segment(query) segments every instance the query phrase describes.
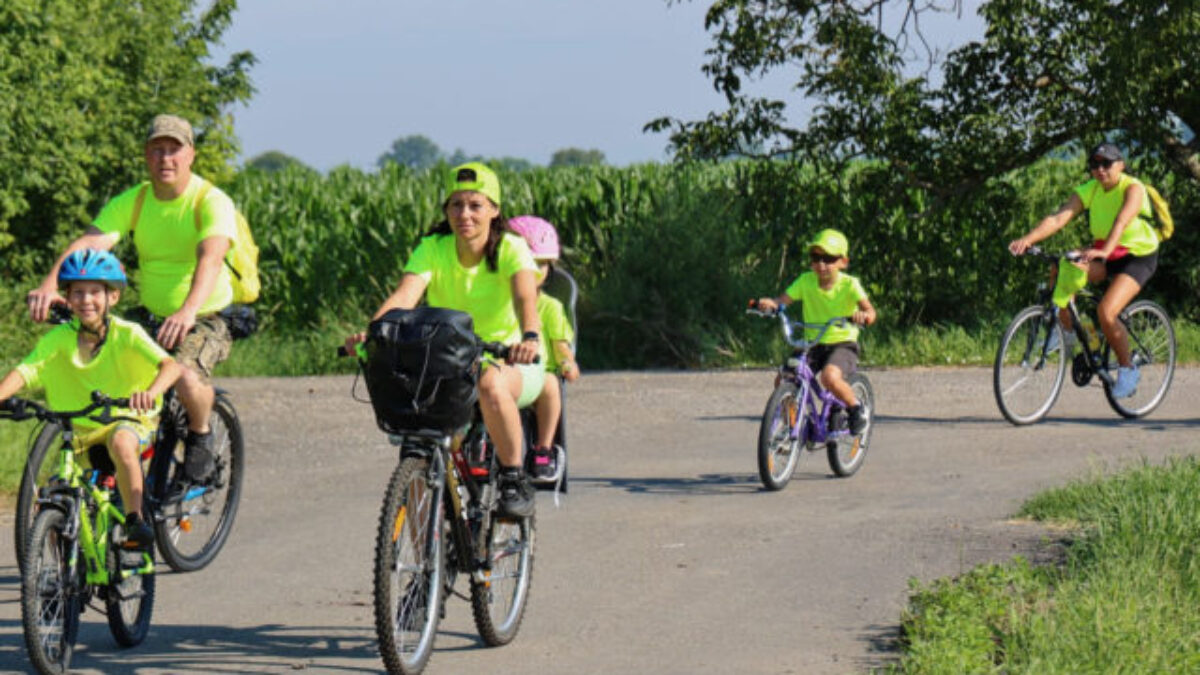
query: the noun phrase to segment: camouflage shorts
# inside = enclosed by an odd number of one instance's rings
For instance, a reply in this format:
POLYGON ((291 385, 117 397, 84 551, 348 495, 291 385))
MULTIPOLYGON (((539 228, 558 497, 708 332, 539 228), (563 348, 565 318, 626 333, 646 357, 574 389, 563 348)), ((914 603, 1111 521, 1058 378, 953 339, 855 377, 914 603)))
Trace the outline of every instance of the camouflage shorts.
POLYGON ((210 380, 214 367, 229 357, 232 340, 227 324, 220 316, 210 315, 198 318, 194 327, 175 350, 174 357, 178 362, 197 372, 206 383, 210 380))

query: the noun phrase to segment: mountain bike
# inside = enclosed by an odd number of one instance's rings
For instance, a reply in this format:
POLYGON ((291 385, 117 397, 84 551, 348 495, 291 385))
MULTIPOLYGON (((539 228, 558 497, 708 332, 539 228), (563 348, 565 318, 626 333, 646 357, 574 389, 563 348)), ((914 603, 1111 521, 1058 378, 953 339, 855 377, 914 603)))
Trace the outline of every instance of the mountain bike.
POLYGON ((839 477, 849 477, 860 469, 866 457, 874 424, 875 407, 873 389, 866 375, 856 372, 845 378, 863 409, 867 424, 859 435, 851 435, 845 405, 819 384, 807 358, 809 350, 818 343, 830 327, 845 327, 851 321, 841 316, 819 325, 790 320, 783 306, 772 312, 763 312, 753 301, 746 313, 779 319, 785 341, 793 350, 780 367, 776 386, 767 403, 760 426, 757 457, 760 477, 767 490, 782 490, 790 480, 805 450, 813 452, 824 446, 831 470, 839 477), (805 339, 805 329, 819 330, 812 340, 805 339))
MULTIPOLYGON (((152 447, 143 454, 148 461, 143 509, 156 534, 156 546, 163 559, 172 569, 182 572, 196 571, 208 565, 222 549, 231 531, 239 503, 244 469, 244 437, 237 412, 226 389, 217 388, 210 424, 213 433, 216 468, 210 479, 199 485, 188 482, 184 475, 184 440, 188 431, 186 412, 173 387, 164 395, 160 421, 152 447)), ((59 463, 52 450, 60 445, 64 429, 57 419, 46 418, 33 435, 17 497, 14 531, 14 546, 20 566, 23 562, 28 535, 37 514, 36 490, 55 475, 59 463)), ((62 323, 70 319, 69 310, 57 304, 52 311, 52 322, 62 323)))
MULTIPOLYGON (((1095 324, 1085 325, 1084 316, 1095 322, 1097 296, 1086 288, 1079 291, 1066 307, 1080 352, 1072 356, 1059 316, 1059 310, 1052 300, 1052 285, 1043 281, 1038 287, 1037 303, 1019 311, 1004 332, 994 362, 993 385, 996 401, 1004 417, 1014 425, 1027 425, 1043 419, 1060 395, 1069 362, 1072 382, 1080 387, 1087 386, 1095 376, 1100 382, 1109 405, 1124 418, 1137 418, 1147 415, 1161 403, 1171 384, 1176 362, 1176 339, 1168 313, 1156 303, 1145 299, 1133 301, 1117 316, 1127 335, 1133 363, 1142 372, 1138 387, 1132 397, 1117 399, 1112 394, 1118 364, 1115 353, 1095 324)), ((1061 260, 1078 261, 1080 257, 1072 252, 1048 253, 1034 245, 1024 253, 1049 261, 1055 267, 1061 260)))
MULTIPOLYGON (((499 465, 477 406, 467 428, 451 434, 439 429, 415 429, 387 436, 399 450, 399 462, 390 479, 382 507, 376 541, 374 572, 374 614, 381 656, 389 673, 419 674, 428 663, 447 596, 453 593, 458 574, 468 575, 474 621, 480 636, 489 647, 507 644, 515 638, 522 620, 531 584, 535 539, 535 518, 506 518, 497 514, 499 465)), ((483 349, 501 359, 507 358, 508 347, 497 343, 483 343, 483 349)))
POLYGON ((16 421, 34 418, 56 424, 61 430, 55 477, 39 490, 37 514, 30 529, 21 570, 21 609, 24 638, 31 661, 39 673, 62 673, 68 670, 78 633, 82 610, 94 599, 101 600, 113 638, 124 647, 139 645, 148 634, 155 594, 154 562, 150 554, 123 548, 125 537, 122 529, 114 526, 126 522, 112 472, 84 468, 76 460, 72 419, 86 417, 104 425, 126 418, 110 414, 113 407, 128 407, 129 399, 111 399, 96 391, 89 406, 77 411, 52 411, 32 401, 13 397, 0 412, 0 418, 16 421))

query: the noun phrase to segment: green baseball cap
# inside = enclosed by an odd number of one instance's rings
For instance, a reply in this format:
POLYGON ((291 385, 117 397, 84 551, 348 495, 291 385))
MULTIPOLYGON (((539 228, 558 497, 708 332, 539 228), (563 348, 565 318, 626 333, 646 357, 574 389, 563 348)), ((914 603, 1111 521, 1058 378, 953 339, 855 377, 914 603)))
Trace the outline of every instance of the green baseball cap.
POLYGON ((501 206, 501 190, 499 181, 495 173, 484 164, 477 162, 472 162, 453 167, 447 174, 443 201, 447 201, 453 193, 461 191, 473 191, 482 193, 498 206, 501 206))
POLYGON ((839 231, 834 229, 826 229, 819 232, 813 240, 809 242, 807 249, 819 248, 831 255, 846 257, 848 252, 848 241, 845 235, 839 231))

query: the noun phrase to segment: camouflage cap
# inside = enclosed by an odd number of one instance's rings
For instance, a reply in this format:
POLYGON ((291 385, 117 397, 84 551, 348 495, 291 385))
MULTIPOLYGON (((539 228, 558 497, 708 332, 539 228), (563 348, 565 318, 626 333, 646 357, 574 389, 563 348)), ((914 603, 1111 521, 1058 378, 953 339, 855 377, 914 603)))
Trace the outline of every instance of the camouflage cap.
POLYGON ((154 117, 150 125, 146 138, 147 143, 157 138, 165 137, 174 139, 183 145, 194 146, 194 140, 192 128, 188 121, 177 115, 161 114, 154 117))

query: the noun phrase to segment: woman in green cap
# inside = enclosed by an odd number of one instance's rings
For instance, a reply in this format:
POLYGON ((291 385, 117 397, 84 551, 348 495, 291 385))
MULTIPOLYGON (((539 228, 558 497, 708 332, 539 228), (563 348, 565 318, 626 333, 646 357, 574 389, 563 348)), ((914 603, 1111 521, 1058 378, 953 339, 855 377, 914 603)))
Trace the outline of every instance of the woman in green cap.
MULTIPOLYGON (((452 168, 446 178, 443 207, 444 219, 425 234, 406 264, 399 285, 373 316, 376 320, 392 309, 412 309, 424 298, 430 306, 458 310, 470 314, 480 339, 512 345, 508 364, 488 363, 479 381, 480 408, 500 464, 501 513, 521 517, 534 514, 534 493, 521 468, 522 434, 519 408, 532 403, 541 392, 545 377, 543 365, 534 362, 541 352, 540 325, 536 305, 538 268, 524 239, 508 229, 506 220, 501 214, 501 189, 496 175, 485 165, 475 162, 452 168)), ((366 339, 364 333, 350 337, 348 346, 366 339)))

